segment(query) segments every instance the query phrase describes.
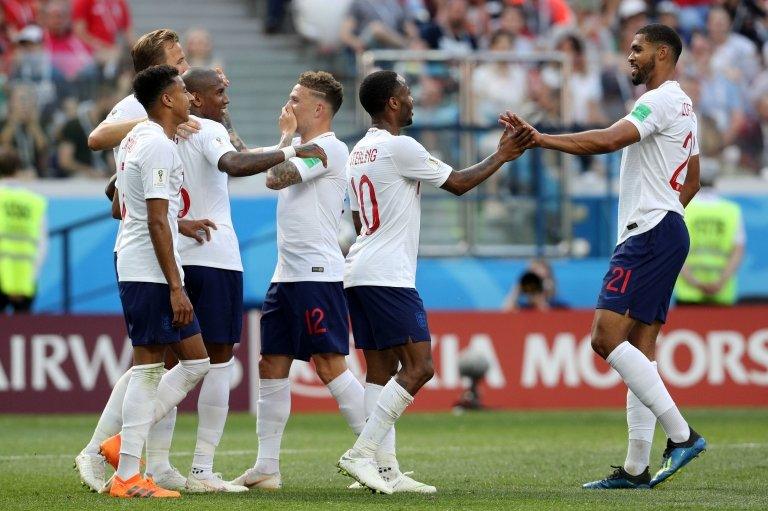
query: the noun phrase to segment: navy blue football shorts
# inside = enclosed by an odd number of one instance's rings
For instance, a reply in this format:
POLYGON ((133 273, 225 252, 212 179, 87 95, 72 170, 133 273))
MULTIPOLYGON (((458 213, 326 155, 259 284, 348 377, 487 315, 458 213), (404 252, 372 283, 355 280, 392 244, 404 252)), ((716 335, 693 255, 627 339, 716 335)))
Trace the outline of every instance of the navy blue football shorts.
POLYGON ((350 320, 356 348, 368 350, 382 350, 412 342, 431 341, 426 312, 421 299, 415 288, 375 286, 355 286, 345 289, 350 313, 350 320))
POLYGON ((632 236, 616 247, 612 256, 609 269, 604 278, 596 308, 609 310, 629 316, 646 324, 651 324, 657 321, 665 323, 672 294, 677 279, 688 253, 690 241, 688 232, 682 216, 674 212, 668 212, 658 225, 647 232, 632 236))

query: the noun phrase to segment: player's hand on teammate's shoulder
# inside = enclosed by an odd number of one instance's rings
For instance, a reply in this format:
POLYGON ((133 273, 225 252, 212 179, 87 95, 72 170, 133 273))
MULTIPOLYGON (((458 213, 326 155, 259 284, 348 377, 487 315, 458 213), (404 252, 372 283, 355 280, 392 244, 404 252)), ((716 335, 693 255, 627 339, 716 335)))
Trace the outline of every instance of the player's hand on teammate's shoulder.
POLYGON ((178 222, 178 229, 180 234, 194 239, 200 244, 211 240, 211 228, 215 230, 217 229, 215 223, 208 219, 196 220, 180 220, 178 222))
POLYGON ((317 158, 321 160, 323 166, 327 168, 327 156, 323 148, 318 145, 314 143, 309 143, 295 146, 296 156, 303 158, 317 158))
POLYGON ((184 289, 182 287, 177 289, 171 289, 170 298, 173 315, 172 327, 176 328, 181 328, 191 323, 193 318, 193 307, 184 289))
POLYGON ((288 101, 282 108, 278 121, 278 126, 280 130, 281 134, 292 136, 296 132, 297 126, 297 120, 292 107, 288 101))
POLYGON ((177 132, 176 134, 178 137, 186 140, 191 136, 200 131, 202 125, 197 121, 191 118, 186 122, 178 125, 177 132))

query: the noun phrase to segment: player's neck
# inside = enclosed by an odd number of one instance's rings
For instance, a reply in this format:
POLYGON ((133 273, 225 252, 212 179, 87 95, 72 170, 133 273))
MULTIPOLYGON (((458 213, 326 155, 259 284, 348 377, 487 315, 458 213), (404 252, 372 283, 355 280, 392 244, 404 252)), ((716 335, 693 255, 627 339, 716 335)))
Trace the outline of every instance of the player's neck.
POLYGON ((331 122, 323 122, 306 130, 306 131, 299 133, 300 138, 302 143, 306 143, 311 140, 322 134, 327 133, 332 131, 331 122))
POLYGON ((399 135, 400 131, 400 127, 398 124, 387 119, 382 119, 372 119, 372 127, 386 131, 390 132, 391 134, 395 136, 399 135))
POLYGON ((650 78, 646 85, 647 90, 652 90, 657 88, 661 85, 667 81, 674 80, 675 76, 675 69, 673 69, 660 73, 650 78))
POLYGON ((174 120, 170 115, 165 118, 162 116, 155 116, 152 112, 148 116, 149 120, 161 126, 165 134, 169 139, 174 140, 178 127, 179 123, 174 120))

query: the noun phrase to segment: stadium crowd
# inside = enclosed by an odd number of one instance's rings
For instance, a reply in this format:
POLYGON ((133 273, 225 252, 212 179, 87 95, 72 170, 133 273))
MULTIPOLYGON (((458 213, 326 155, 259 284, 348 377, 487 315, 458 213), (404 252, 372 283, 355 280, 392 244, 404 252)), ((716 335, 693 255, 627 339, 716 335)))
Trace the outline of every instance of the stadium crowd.
MULTIPOLYGON (((117 101, 128 93, 134 73, 129 51, 135 40, 128 0, 2 0, 0 15, 0 146, 21 160, 22 171, 17 176, 25 179, 81 177, 103 179, 115 172, 112 151, 92 152, 88 146, 88 135, 110 111, 117 101)), ((190 64, 200 66, 221 65, 213 55, 211 37, 205 30, 193 29, 184 35, 185 49, 190 64)))
MULTIPOLYGON (((582 126, 603 126, 610 120, 623 116, 641 91, 633 88, 628 78, 627 49, 636 29, 654 20, 678 29, 685 41, 679 82, 692 98, 700 120, 702 157, 717 159, 724 174, 759 174, 768 164, 764 133, 768 125, 768 31, 766 2, 754 0, 402 0, 342 0, 347 12, 342 21, 318 20, 317 0, 293 0, 298 29, 305 37, 315 40, 321 53, 343 52, 350 55, 372 49, 441 49, 461 56, 480 49, 519 55, 555 50, 565 52, 572 69, 566 96, 567 110, 560 109, 562 81, 558 69, 542 63, 528 66, 497 64, 480 65, 475 69, 472 84, 475 123, 493 123, 498 110, 511 109, 541 123, 559 124, 564 121, 582 126), (304 21, 312 11, 312 29, 304 21), (567 111, 569 119, 562 119, 562 111, 567 111)), ((414 96, 422 112, 429 114, 430 123, 455 123, 459 116, 455 100, 456 82, 428 69, 418 69, 414 96)), ((580 168, 588 171, 594 162, 585 157, 580 168)))
MULTIPOLYGON (((685 38, 679 82, 693 100, 700 122, 702 158, 715 159, 724 174, 759 174, 768 167, 768 8, 763 0, 339 0, 329 8, 324 0, 292 0, 294 27, 323 54, 352 56, 372 48, 439 49, 462 55, 481 50, 519 55, 555 50, 566 53, 572 70, 564 96, 559 68, 543 63, 525 65, 481 64, 474 69, 471 87, 474 100, 473 117, 477 124, 490 124, 499 110, 511 109, 539 123, 599 126, 623 115, 640 92, 629 84, 625 51, 636 29, 654 19, 676 28, 685 38), (564 97, 568 108, 560 108, 564 97)), ((134 41, 128 0, 1 0, 0 25, 0 146, 17 153, 27 178, 107 177, 115 165, 109 152, 91 153, 87 146, 87 134, 128 91, 133 73, 128 50, 134 41)), ((457 76, 435 67, 412 66, 399 69, 412 81, 417 107, 416 119, 426 124, 455 125, 459 119, 457 76)), ((192 30, 182 38, 190 65, 221 64, 213 54, 212 36, 203 30, 192 30)), ((269 0, 265 34, 277 33, 288 25, 280 19, 289 3, 285 0, 269 0)), ((600 170, 600 159, 580 159, 581 171, 600 170)))

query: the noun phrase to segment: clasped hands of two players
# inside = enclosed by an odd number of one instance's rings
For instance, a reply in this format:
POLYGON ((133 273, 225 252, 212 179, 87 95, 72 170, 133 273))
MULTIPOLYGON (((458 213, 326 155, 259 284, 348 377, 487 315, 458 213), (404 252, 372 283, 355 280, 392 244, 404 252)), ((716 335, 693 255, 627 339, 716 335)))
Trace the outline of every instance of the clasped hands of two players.
POLYGON ((516 159, 527 149, 539 146, 539 140, 540 134, 536 129, 513 113, 506 111, 499 116, 499 123, 505 127, 504 132, 499 141, 497 152, 505 161, 510 161, 516 159))

